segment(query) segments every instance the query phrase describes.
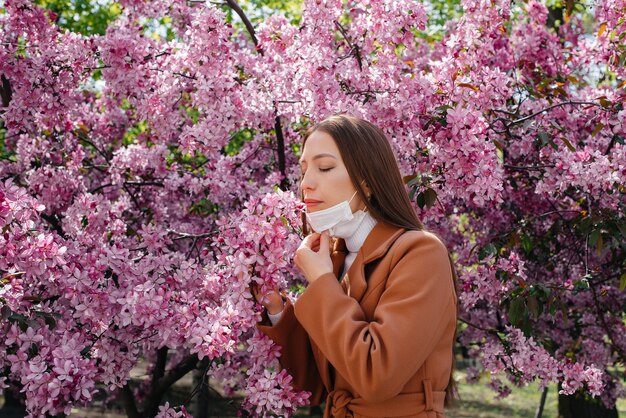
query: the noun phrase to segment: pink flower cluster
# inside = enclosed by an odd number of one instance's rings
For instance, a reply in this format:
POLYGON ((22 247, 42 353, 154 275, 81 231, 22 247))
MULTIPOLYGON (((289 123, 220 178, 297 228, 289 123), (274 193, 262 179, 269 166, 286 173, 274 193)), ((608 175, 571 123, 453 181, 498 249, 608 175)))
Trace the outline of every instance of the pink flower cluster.
POLYGON ((178 411, 174 408, 170 406, 169 402, 167 402, 159 407, 159 411, 155 418, 188 418, 193 416, 187 412, 184 406, 180 406, 180 411, 178 411))
MULTIPOLYGON (((626 293, 619 290, 619 272, 623 265, 624 186, 626 182, 624 61, 624 0, 601 0, 590 15, 577 11, 555 30, 547 25, 548 9, 538 0, 519 8, 504 0, 462 0, 462 15, 433 35, 425 5, 414 0, 376 1, 304 0, 301 20, 296 24, 277 14, 255 24, 257 46, 244 28, 227 23, 224 6, 210 2, 123 0, 120 14, 102 35, 86 36, 62 29, 44 8, 25 0, 6 0, 0 19, 0 68, 2 139, 0 166, 0 310, 0 368, 0 389, 22 390, 31 416, 60 413, 77 404, 89 402, 100 383, 112 393, 131 382, 130 371, 142 357, 156 374, 156 350, 169 350, 166 371, 195 358, 210 359, 210 377, 221 380, 229 394, 246 390, 245 408, 253 415, 290 415, 307 399, 277 365, 278 350, 253 332, 262 310, 248 291, 252 283, 265 290, 302 284, 291 258, 300 241, 299 158, 302 133, 312 124, 333 113, 346 112, 371 120, 387 134, 404 177, 420 175, 413 197, 436 194, 432 207, 416 207, 425 225, 441 235, 457 260, 462 320, 468 323, 459 340, 475 347, 483 369, 506 372, 513 383, 561 381, 564 393, 587 391, 610 404, 626 390, 612 367, 626 350, 623 310, 626 293), (517 300, 527 335, 507 322, 512 298, 517 300)), ((164 405, 160 416, 186 416, 186 411, 164 405)), ((150 390, 151 380, 132 388, 139 400, 150 390)), ((511 389, 496 378, 489 384, 502 396, 511 389)))
POLYGON ((306 405, 311 393, 304 391, 296 391, 292 384, 293 377, 285 370, 280 368, 278 361, 279 350, 268 337, 257 331, 249 342, 249 349, 251 366, 246 373, 247 377, 244 389, 247 396, 243 406, 251 412, 259 416, 266 416, 270 414, 276 414, 280 416, 291 416, 296 412, 297 408, 306 405))
MULTIPOLYGON (((504 372, 518 385, 524 385, 537 378, 542 388, 551 383, 561 383, 560 393, 571 395, 586 385, 586 390, 593 396, 599 396, 603 391, 604 386, 603 377, 603 372, 594 365, 585 366, 579 362, 573 362, 568 359, 559 362, 543 348, 536 343, 532 337, 528 338, 518 328, 506 327, 507 334, 506 338, 507 348, 503 356, 500 349, 501 343, 493 338, 481 349, 482 363, 486 370, 493 374, 504 372)), ((498 391, 502 397, 509 395, 508 391, 504 389, 498 391)), ((491 385, 496 385, 492 380, 491 385)))

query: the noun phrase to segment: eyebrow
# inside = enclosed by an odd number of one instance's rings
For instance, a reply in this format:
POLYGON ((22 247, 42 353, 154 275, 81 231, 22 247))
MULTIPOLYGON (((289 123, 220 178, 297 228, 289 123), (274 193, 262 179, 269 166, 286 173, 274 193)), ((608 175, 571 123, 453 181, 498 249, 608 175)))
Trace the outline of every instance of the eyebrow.
MULTIPOLYGON (((315 160, 326 157, 330 157, 334 159, 337 159, 334 155, 326 153, 322 153, 317 155, 316 155, 311 159, 314 160, 315 160)), ((299 163, 301 166, 304 161, 303 160, 299 160, 299 163)))

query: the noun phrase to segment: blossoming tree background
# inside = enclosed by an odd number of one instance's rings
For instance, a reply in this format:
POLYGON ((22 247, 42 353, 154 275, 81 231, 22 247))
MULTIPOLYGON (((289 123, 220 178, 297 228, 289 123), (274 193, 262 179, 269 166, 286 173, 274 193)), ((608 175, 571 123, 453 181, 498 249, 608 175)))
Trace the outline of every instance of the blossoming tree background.
POLYGON ((221 382, 228 394, 245 391, 242 413, 288 415, 307 402, 308 394, 292 388, 290 376, 278 367, 279 350, 254 330, 262 309, 251 298, 249 284, 290 289, 296 298, 302 282, 290 261, 301 237, 297 161, 302 131, 329 114, 345 112, 367 118, 387 131, 415 206, 426 226, 440 235, 454 254, 459 274, 459 350, 478 361, 468 378, 491 374, 490 386, 504 397, 513 385, 559 383, 562 416, 573 416, 572 408, 594 408, 597 415, 615 416, 615 400, 624 394, 626 278, 626 46, 625 0, 518 2, 501 0, 422 3, 410 0, 341 0, 269 1, 124 0, 115 2, 5 0, 0 8, 0 394, 24 404, 30 416, 67 415, 73 406, 91 403, 99 390, 123 404, 128 417, 189 415, 184 406, 163 404, 163 396, 173 383, 194 370, 221 382), (129 375, 140 359, 147 360, 149 377, 140 387, 130 384, 129 375))

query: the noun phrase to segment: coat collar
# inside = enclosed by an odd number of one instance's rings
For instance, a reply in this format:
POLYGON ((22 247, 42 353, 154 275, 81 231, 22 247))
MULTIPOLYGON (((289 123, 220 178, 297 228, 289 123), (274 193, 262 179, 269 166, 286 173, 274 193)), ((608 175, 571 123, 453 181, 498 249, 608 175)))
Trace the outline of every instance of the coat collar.
POLYGON ((383 256, 396 239, 406 230, 400 227, 395 226, 382 221, 379 221, 368 236, 365 241, 360 251, 363 257, 363 264, 371 262, 383 256))
MULTIPOLYGON (((364 268, 365 264, 369 263, 385 255, 388 250, 393 243, 406 229, 398 227, 382 221, 378 221, 368 236, 348 271, 343 277, 347 284, 347 293, 359 302, 367 289, 367 284, 364 272, 364 268)), ((343 239, 337 239, 334 244, 331 256, 335 273, 338 276, 348 250, 343 239)))

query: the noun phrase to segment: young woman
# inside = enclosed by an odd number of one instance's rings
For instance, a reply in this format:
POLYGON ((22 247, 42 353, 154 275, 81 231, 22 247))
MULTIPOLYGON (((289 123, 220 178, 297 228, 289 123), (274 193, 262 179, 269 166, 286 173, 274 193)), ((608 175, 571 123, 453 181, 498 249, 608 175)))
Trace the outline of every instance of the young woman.
POLYGON ((331 117, 312 127, 305 135, 300 163, 302 174, 300 188, 307 207, 306 219, 314 231, 304 239, 295 256, 295 262, 309 284, 294 304, 275 291, 263 297, 255 291, 255 298, 263 302, 268 314, 257 327, 282 347, 281 365, 291 374, 298 389, 310 391, 312 406, 326 401, 324 417, 405 417, 444 418, 444 402, 452 393, 453 345, 456 327, 457 301, 454 282, 454 271, 446 248, 435 235, 424 230, 411 205, 391 148, 382 130, 365 120, 342 115, 331 117))

